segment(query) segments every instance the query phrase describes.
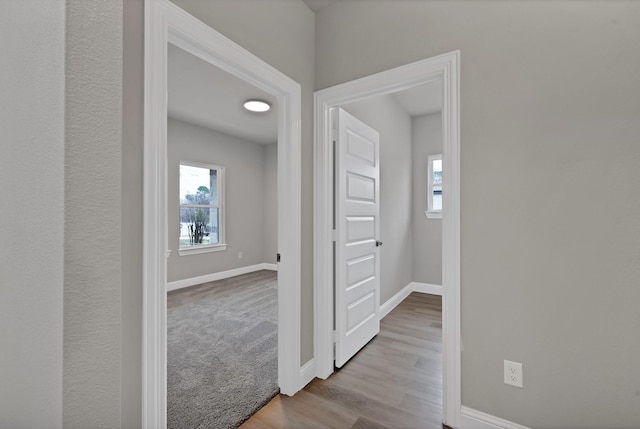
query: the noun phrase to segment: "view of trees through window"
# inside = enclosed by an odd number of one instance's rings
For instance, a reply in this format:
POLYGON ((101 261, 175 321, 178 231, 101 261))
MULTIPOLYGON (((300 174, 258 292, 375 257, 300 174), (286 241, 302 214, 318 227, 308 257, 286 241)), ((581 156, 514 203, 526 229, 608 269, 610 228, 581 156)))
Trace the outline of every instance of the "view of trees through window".
POLYGON ((199 166, 180 163, 180 234, 179 242, 181 248, 195 246, 220 244, 220 215, 219 194, 220 168, 213 166, 199 166))

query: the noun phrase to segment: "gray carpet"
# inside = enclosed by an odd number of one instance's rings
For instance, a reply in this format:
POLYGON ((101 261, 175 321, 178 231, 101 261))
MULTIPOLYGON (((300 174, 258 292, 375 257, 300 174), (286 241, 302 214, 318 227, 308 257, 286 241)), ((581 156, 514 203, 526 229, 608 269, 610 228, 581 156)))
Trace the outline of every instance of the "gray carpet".
POLYGON ((167 324, 168 328, 167 419, 169 429, 235 428, 278 393, 277 376, 277 273, 272 271, 259 271, 253 273, 170 292, 168 296, 167 324))

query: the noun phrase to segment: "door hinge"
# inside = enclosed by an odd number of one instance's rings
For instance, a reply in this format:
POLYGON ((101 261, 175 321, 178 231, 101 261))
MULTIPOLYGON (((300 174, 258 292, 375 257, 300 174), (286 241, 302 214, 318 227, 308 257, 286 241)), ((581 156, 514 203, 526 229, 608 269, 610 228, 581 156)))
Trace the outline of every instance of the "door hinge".
POLYGON ((335 362, 336 357, 337 347, 337 332, 338 331, 334 330, 332 332, 333 345, 332 350, 333 348, 333 359, 335 362))
POLYGON ((337 242, 338 237, 338 233, 336 229, 335 229, 333 230, 332 231, 332 241, 337 242))
POLYGON ((281 257, 280 253, 277 253, 277 257, 276 259, 278 263, 281 261, 281 257))

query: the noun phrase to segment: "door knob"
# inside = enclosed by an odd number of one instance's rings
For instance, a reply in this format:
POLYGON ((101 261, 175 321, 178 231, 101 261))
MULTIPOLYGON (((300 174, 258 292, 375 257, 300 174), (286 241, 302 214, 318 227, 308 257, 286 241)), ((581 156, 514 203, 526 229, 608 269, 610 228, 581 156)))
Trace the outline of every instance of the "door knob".
POLYGON ((379 247, 383 245, 383 244, 382 242, 377 240, 375 244, 376 244, 376 247, 379 247))

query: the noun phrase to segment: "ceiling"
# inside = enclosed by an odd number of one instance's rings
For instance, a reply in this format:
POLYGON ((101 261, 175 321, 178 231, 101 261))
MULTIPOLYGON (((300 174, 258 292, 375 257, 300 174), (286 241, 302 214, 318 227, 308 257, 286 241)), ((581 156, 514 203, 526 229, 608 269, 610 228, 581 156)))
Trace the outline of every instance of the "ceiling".
POLYGON ((277 101, 275 97, 169 43, 168 56, 168 115, 173 118, 182 120, 257 143, 268 144, 277 142, 277 101), (265 100, 273 107, 266 113, 249 112, 243 108, 244 101, 255 98, 265 100))
MULTIPOLYGON (((277 142, 277 102, 275 97, 169 43, 168 56, 168 116, 260 144, 269 144, 277 142), (247 111, 243 108, 244 101, 254 98, 265 100, 272 105, 272 109, 265 113, 255 113, 247 111)), ((431 83, 412 88, 392 95, 402 108, 411 116, 427 115, 441 110, 442 98, 442 86, 440 81, 431 83)))
POLYGON ((433 82, 415 87, 393 94, 392 95, 404 110, 412 117, 426 115, 442 111, 442 95, 443 89, 441 79, 433 82))

